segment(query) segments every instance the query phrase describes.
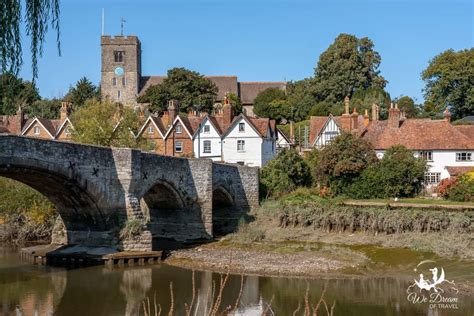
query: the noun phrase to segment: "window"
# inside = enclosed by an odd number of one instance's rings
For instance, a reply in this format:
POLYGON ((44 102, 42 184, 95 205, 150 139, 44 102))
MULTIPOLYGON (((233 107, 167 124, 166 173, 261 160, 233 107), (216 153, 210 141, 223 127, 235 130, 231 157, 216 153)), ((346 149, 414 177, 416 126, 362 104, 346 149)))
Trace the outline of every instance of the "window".
POLYGON ((112 85, 115 86, 117 85, 117 81, 115 77, 113 77, 112 80, 112 85))
POLYGON ((244 152, 245 150, 245 140, 238 140, 237 143, 237 151, 240 152, 244 152))
POLYGON ((330 144, 332 140, 333 140, 340 134, 336 131, 329 131, 324 133, 324 145, 326 145, 330 144))
POLYGON ((209 140, 205 140, 203 143, 203 153, 211 153, 211 141, 209 140))
POLYGON ((419 158, 424 159, 422 160, 431 161, 429 162, 433 161, 433 152, 431 151, 420 151, 419 154, 419 158))
POLYGON ((472 153, 470 152, 459 152, 461 153, 456 153, 456 161, 472 161, 472 153))
POLYGON ((176 126, 176 133, 178 134, 182 133, 182 129, 180 124, 178 123, 176 126))
POLYGON ((181 141, 176 141, 175 144, 175 152, 180 153, 183 151, 183 142, 181 141))
POLYGON ((117 96, 120 101, 121 98, 121 92, 119 89, 117 92, 117 96))
POLYGON ((153 134, 154 133, 154 129, 152 125, 149 125, 147 129, 148 133, 149 134, 153 134))
POLYGON ((204 133, 209 133, 210 131, 210 126, 209 125, 205 125, 204 128, 204 133))
POLYGON ((114 51, 114 62, 123 62, 124 60, 125 52, 123 51, 114 51))
POLYGON ((40 133, 40 127, 36 125, 34 128, 34 133, 35 135, 39 135, 40 133))
POLYGON ((243 123, 239 123, 239 132, 244 132, 245 130, 245 123, 241 122, 243 123))
POLYGON ((126 82, 125 77, 122 77, 122 86, 125 86, 126 84, 126 82))
POLYGON ((441 173, 432 172, 428 172, 426 173, 425 174, 425 183, 426 185, 437 184, 440 182, 440 177, 441 173))

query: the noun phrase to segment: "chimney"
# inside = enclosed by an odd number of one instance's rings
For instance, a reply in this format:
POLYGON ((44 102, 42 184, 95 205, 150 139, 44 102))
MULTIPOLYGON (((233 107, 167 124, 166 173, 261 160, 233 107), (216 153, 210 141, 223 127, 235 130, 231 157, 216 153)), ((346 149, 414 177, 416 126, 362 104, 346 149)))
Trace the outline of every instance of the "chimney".
POLYGON ((169 124, 172 124, 176 116, 178 108, 178 101, 173 99, 168 101, 168 110, 169 120, 169 124))
POLYGON ((366 128, 369 124, 369 120, 368 109, 365 109, 364 118, 364 125, 366 128))
POLYGON ((16 123, 18 131, 14 131, 19 134, 21 134, 22 131, 24 126, 25 120, 25 113, 22 107, 20 105, 16 113, 16 118, 15 118, 17 122, 16 123))
POLYGON ((69 109, 70 103, 68 102, 63 102, 65 101, 61 102, 60 115, 60 120, 63 122, 69 115, 69 109))
POLYGON ((351 115, 351 130, 354 130, 358 128, 358 117, 359 115, 355 107, 353 110, 353 113, 351 115))
POLYGON ((292 120, 291 122, 290 120, 290 141, 293 145, 295 142, 294 125, 292 120))
POLYGON ((449 123, 451 122, 451 116, 450 112, 448 108, 446 108, 444 112, 443 111, 445 121, 449 123))
POLYGON ((231 125, 234 116, 233 109, 233 108, 226 94, 224 101, 223 112, 223 125, 227 127, 231 125))
POLYGON ((341 128, 345 131, 350 131, 352 126, 351 118, 351 114, 349 112, 350 100, 348 96, 346 96, 344 100, 344 114, 342 114, 341 121, 341 128))
POLYGON ((379 106, 375 103, 373 103, 372 106, 372 121, 378 121, 379 119, 379 106))
POLYGON ((389 110, 388 125, 388 126, 392 128, 399 128, 400 119, 401 115, 400 116, 400 111, 398 108, 398 104, 395 104, 395 106, 392 102, 389 110))

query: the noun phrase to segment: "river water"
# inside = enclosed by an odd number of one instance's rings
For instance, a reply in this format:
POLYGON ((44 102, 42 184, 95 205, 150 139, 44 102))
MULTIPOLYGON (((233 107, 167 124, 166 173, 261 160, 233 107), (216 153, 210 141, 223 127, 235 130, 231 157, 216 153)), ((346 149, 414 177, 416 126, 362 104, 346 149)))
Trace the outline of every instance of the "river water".
MULTIPOLYGON (((185 315, 185 302, 189 306, 194 296, 193 315, 208 315, 213 299, 218 297, 221 275, 216 273, 192 271, 163 264, 144 266, 107 268, 103 266, 68 268, 32 265, 22 261, 16 253, 0 247, 0 315, 144 315, 143 302, 149 300, 151 315, 155 315, 154 310, 154 302, 162 308, 162 315, 168 315, 172 291, 174 311, 176 315, 185 315), (217 289, 213 291, 213 284, 217 289)), ((415 304, 407 300, 406 288, 414 281, 407 278, 378 275, 380 276, 348 277, 334 277, 307 280, 295 278, 230 275, 224 288, 219 311, 228 306, 234 306, 240 296, 239 303, 233 315, 261 315, 263 310, 267 310, 267 315, 292 315, 294 310, 301 306, 299 315, 303 314, 306 291, 310 305, 317 305, 325 287, 324 301, 330 306, 334 303, 334 315, 474 315, 474 298, 467 294, 455 294, 458 300, 456 306, 435 309, 424 303, 415 304)), ((474 276, 472 265, 465 265, 459 279, 466 275, 474 276)), ((323 303, 318 315, 327 315, 323 303)), ((148 311, 148 302, 144 309, 148 311)))

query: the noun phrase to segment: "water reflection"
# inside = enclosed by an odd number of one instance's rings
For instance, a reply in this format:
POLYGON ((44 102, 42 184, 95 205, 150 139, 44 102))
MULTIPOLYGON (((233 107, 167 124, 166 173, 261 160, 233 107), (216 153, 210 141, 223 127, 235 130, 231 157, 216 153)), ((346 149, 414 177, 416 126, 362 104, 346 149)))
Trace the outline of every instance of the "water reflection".
MULTIPOLYGON (((173 296, 173 309, 176 315, 185 315, 187 306, 193 305, 193 315, 205 315, 210 312, 219 295, 219 288, 223 279, 221 275, 209 272, 194 272, 165 265, 128 267, 111 269, 101 266, 66 270, 66 269, 36 266, 21 263, 16 255, 3 253, 0 259, 0 315, 143 315, 143 301, 147 309, 149 300, 153 316, 155 301, 162 311, 162 315, 168 314, 173 296)), ((459 295, 459 310, 431 310, 425 305, 415 305, 407 301, 405 290, 411 281, 397 278, 383 278, 314 280, 308 281, 300 279, 232 275, 227 280, 219 305, 219 312, 229 307, 233 315, 261 315, 271 301, 271 310, 277 315, 291 315, 298 306, 304 306, 304 297, 308 288, 308 301, 314 306, 318 301, 326 285, 325 301, 329 304, 335 303, 334 315, 472 315, 474 311, 474 303, 472 297, 459 295)))

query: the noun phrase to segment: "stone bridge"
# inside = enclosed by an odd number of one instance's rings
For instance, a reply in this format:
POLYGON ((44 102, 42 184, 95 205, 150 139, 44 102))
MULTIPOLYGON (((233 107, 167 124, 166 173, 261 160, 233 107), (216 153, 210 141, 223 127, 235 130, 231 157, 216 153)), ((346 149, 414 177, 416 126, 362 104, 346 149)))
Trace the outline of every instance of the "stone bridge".
POLYGON ((63 234, 53 234, 53 243, 78 244, 89 246, 115 246, 122 250, 148 250, 160 248, 160 241, 184 241, 211 239, 215 234, 223 234, 235 228, 239 219, 251 208, 258 205, 258 168, 216 163, 206 159, 187 159, 162 156, 137 150, 112 148, 36 139, 9 135, 0 135, 0 176, 10 178, 26 184, 46 196, 56 207, 64 224, 63 234), (126 227, 139 227, 129 230, 135 233, 126 237, 120 233, 126 227))

